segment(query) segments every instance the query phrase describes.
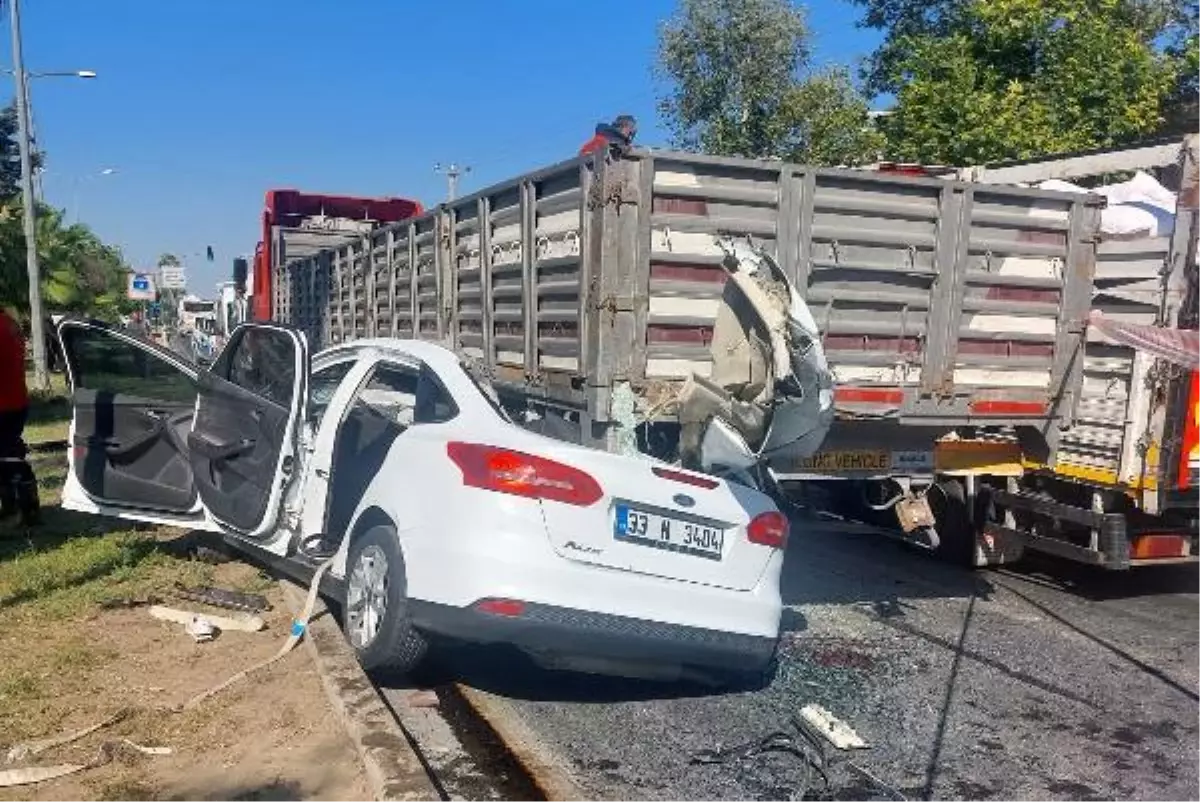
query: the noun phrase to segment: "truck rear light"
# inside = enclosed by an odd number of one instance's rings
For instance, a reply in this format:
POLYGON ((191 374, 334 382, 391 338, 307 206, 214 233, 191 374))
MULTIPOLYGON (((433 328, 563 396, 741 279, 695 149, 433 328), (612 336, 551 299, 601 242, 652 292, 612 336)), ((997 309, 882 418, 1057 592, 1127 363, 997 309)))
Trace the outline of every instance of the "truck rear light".
POLYGON ((1200 371, 1193 371, 1191 375, 1189 395, 1183 423, 1182 440, 1176 482, 1178 487, 1185 490, 1195 487, 1200 479, 1197 469, 1200 458, 1200 371))
POLYGON ((1041 416, 1047 413, 1047 404, 1038 401, 1002 400, 981 400, 970 402, 969 407, 972 415, 989 415, 998 416, 1002 415, 1021 416, 1041 416))
POLYGON ((513 495, 559 502, 577 506, 589 506, 599 501, 604 494, 596 480, 583 471, 564 464, 518 451, 492 446, 451 441, 447 446, 447 454, 462 472, 464 485, 513 495))
POLYGON ((707 489, 713 489, 720 485, 718 481, 708 477, 695 475, 688 473, 667 468, 655 466, 651 471, 660 478, 691 485, 707 489))
POLYGON ((783 549, 786 544, 789 532, 789 522, 786 516, 777 511, 770 511, 756 516, 747 527, 747 537, 750 542, 774 548, 783 549))
POLYGON ((475 606, 478 611, 506 617, 518 617, 524 614, 526 605, 523 601, 508 599, 501 599, 493 598, 480 601, 475 606))
POLYGON ((1142 534, 1134 538, 1130 548, 1130 559, 1154 559, 1187 557, 1190 553, 1190 539, 1186 536, 1174 534, 1142 534))

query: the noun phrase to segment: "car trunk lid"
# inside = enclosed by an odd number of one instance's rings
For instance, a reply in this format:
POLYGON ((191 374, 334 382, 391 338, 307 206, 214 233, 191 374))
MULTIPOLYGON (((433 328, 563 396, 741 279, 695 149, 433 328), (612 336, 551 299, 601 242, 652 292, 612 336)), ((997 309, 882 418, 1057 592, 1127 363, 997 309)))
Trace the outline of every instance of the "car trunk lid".
POLYGON ((565 559, 609 568, 739 590, 750 590, 756 585, 774 549, 748 540, 747 527, 756 516, 776 510, 771 500, 757 491, 651 460, 626 457, 539 438, 539 453, 588 473, 598 483, 604 495, 597 501, 585 507, 546 499, 541 500, 548 536, 555 551, 565 559))

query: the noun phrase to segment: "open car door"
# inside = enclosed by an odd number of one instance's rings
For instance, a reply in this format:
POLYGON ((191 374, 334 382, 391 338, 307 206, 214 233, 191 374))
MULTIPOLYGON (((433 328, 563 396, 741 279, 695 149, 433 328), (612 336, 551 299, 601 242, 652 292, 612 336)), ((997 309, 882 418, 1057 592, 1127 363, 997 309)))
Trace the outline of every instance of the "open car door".
POLYGON ((273 324, 248 324, 238 327, 209 370, 199 372, 196 417, 187 442, 197 492, 210 517, 224 530, 255 539, 268 538, 274 531, 283 495, 296 467, 295 441, 301 412, 305 409, 309 366, 308 346, 303 333, 273 324))
POLYGON ((62 495, 62 507, 81 512, 203 529, 216 529, 206 518, 194 483, 187 443, 196 403, 198 369, 186 360, 160 346, 99 322, 67 319, 57 327, 71 389, 72 415, 69 438, 68 471, 62 495))
POLYGON ((72 419, 68 477, 62 497, 65 509, 261 538, 273 532, 285 487, 295 465, 294 437, 307 390, 309 354, 301 333, 271 324, 245 325, 236 330, 210 370, 202 370, 172 351, 100 323, 67 319, 58 327, 72 388, 72 419))

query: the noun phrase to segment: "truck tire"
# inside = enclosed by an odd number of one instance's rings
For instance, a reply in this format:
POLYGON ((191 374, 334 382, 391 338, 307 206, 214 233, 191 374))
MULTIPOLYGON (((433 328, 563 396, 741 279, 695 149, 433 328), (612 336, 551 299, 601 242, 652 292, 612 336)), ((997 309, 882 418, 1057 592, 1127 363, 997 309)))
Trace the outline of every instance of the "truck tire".
POLYGON ((938 557, 949 563, 972 568, 976 566, 976 533, 968 511, 965 490, 959 481, 952 479, 943 479, 934 485, 927 494, 933 513, 940 542, 936 550, 938 557))
POLYGON ((354 539, 348 552, 346 601, 342 618, 345 633, 365 671, 384 670, 410 674, 420 665, 428 649, 428 640, 412 626, 407 604, 405 566, 395 531, 390 526, 376 525, 354 539))

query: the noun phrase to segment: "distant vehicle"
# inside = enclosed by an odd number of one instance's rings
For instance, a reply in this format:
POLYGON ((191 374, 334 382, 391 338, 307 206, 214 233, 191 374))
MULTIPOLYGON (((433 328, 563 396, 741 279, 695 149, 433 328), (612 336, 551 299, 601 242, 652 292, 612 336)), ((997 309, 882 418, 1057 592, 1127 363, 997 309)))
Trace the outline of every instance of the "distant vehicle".
POLYGON ((190 332, 197 329, 197 320, 202 318, 216 320, 216 301, 203 299, 193 295, 189 295, 180 299, 178 305, 178 326, 181 331, 190 332))
POLYGON ((346 633, 364 667, 411 670, 421 662, 430 635, 518 645, 543 663, 594 672, 677 678, 689 670, 738 685, 767 681, 773 668, 782 610, 778 584, 789 523, 769 497, 755 490, 644 457, 612 454, 539 436, 510 422, 490 389, 446 348, 413 340, 369 339, 324 350, 310 362, 304 334, 275 325, 251 324, 238 328, 211 371, 198 369, 169 352, 97 323, 66 321, 59 329, 72 382, 76 441, 62 503, 67 509, 223 533, 229 542, 301 577, 332 557, 327 590, 344 604, 346 633))

